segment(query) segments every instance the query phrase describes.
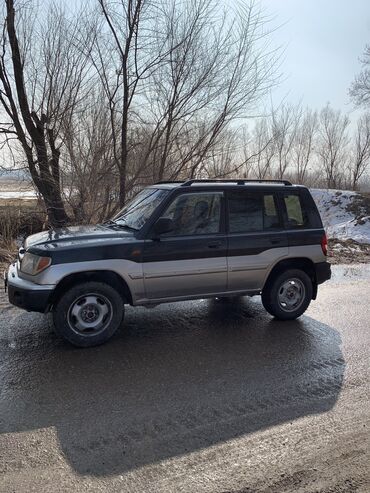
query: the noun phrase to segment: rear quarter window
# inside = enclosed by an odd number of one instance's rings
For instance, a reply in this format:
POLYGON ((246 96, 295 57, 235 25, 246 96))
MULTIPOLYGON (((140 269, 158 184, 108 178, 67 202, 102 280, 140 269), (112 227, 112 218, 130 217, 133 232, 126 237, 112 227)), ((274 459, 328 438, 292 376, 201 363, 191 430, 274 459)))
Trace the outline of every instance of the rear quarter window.
POLYGON ((285 208, 285 217, 286 227, 289 229, 297 229, 318 228, 322 227, 321 219, 315 204, 311 196, 307 190, 304 190, 302 194, 284 194, 283 200, 285 208))

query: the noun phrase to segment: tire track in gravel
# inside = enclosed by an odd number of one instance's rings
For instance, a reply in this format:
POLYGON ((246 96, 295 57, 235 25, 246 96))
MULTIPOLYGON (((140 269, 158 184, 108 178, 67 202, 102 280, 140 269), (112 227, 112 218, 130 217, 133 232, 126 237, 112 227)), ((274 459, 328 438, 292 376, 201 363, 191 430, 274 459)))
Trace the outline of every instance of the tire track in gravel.
POLYGON ((362 485, 366 485, 366 481, 362 478, 350 478, 341 480, 334 485, 326 488, 315 489, 314 484, 317 480, 317 472, 304 470, 302 471, 298 471, 290 475, 286 475, 280 480, 265 488, 251 487, 253 488, 247 487, 242 489, 225 491, 221 493, 283 493, 295 491, 295 492, 302 491, 307 488, 314 488, 309 490, 313 493, 357 493, 362 485))
POLYGON ((121 434, 117 429, 115 434, 103 441, 95 440, 85 442, 83 447, 77 444, 70 445, 77 452, 87 452, 107 447, 113 441, 118 441, 128 448, 138 448, 142 442, 169 441, 175 436, 182 436, 195 434, 199 437, 204 434, 205 439, 208 435, 208 429, 230 424, 249 418, 258 418, 258 423, 263 422, 263 414, 275 414, 283 409, 309 407, 315 412, 315 402, 319 409, 322 402, 336 396, 341 389, 343 376, 341 372, 322 376, 321 370, 329 371, 342 368, 344 364, 343 358, 337 358, 332 361, 328 360, 317 362, 306 368, 305 377, 310 373, 312 378, 309 386, 305 383, 282 388, 280 395, 275 388, 273 396, 268 393, 258 393, 246 396, 241 395, 237 401, 226 402, 216 407, 199 407, 195 406, 181 407, 177 412, 150 418, 143 427, 143 420, 130 422, 130 430, 121 434))

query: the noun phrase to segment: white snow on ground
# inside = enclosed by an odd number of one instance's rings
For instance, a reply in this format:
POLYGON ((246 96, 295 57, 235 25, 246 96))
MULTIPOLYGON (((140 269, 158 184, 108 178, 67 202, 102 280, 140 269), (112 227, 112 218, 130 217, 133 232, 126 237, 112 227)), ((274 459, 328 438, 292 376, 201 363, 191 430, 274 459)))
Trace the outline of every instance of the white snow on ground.
POLYGON ((352 211, 346 209, 361 196, 357 192, 345 191, 341 190, 311 189, 311 193, 319 209, 328 237, 333 239, 346 240, 351 239, 359 243, 370 244, 370 219, 369 212, 360 209, 359 213, 355 215, 352 211))
POLYGON ((10 190, 6 190, 8 191, 0 191, 0 199, 32 199, 36 198, 36 192, 32 190, 18 191, 10 190))

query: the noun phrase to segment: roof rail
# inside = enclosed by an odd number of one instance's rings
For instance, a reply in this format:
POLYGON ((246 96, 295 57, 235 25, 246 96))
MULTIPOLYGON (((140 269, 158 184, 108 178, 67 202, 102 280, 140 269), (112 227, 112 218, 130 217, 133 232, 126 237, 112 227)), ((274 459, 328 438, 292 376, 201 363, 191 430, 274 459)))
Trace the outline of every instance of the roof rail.
POLYGON ((165 184, 177 183, 181 184, 184 183, 184 180, 177 180, 179 181, 171 180, 162 180, 164 181, 159 181, 154 183, 154 185, 165 184))
POLYGON ((239 185, 244 185, 247 183, 270 183, 283 184, 287 186, 292 186, 291 182, 287 180, 265 179, 233 179, 235 180, 229 179, 225 180, 219 179, 190 179, 182 182, 181 186, 190 186, 194 183, 236 183, 239 185))

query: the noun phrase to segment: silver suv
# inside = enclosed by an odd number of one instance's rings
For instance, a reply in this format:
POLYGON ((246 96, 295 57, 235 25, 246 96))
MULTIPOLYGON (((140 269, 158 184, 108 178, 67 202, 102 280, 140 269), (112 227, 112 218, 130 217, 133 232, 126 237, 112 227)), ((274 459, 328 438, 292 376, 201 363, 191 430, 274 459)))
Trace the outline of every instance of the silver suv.
POLYGON ((278 319, 286 320, 300 317, 317 294, 317 285, 330 278, 330 264, 326 261, 327 240, 317 208, 307 188, 285 181, 237 180, 233 181, 189 180, 184 182, 161 182, 144 189, 111 220, 101 225, 70 227, 42 232, 28 237, 19 252, 19 259, 11 265, 5 277, 11 303, 26 310, 44 312, 52 311, 56 331, 73 344, 85 347, 100 344, 108 340, 123 322, 125 304, 151 306, 166 302, 204 298, 261 295, 264 308, 278 319))

